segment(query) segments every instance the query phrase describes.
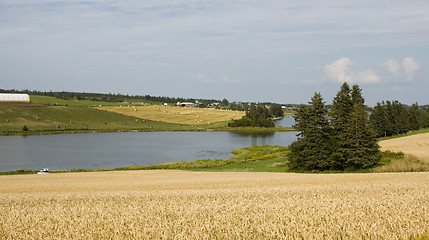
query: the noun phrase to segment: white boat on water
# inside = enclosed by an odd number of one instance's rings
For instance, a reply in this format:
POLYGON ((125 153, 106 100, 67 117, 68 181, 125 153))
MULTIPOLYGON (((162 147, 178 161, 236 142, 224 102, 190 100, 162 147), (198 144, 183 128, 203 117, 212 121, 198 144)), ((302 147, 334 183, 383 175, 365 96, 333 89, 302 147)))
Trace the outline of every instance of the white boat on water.
POLYGON ((44 168, 42 169, 38 172, 36 173, 39 174, 48 174, 49 173, 49 169, 48 168, 44 168))

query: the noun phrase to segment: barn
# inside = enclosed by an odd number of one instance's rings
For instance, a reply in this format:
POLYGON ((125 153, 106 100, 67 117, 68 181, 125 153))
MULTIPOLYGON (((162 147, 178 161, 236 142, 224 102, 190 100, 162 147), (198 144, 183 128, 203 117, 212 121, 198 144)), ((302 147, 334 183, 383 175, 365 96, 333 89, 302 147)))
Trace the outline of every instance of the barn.
POLYGON ((195 103, 185 102, 181 102, 183 103, 178 102, 177 105, 183 107, 195 107, 195 103))
POLYGON ((24 94, 8 93, 0 93, 0 102, 30 102, 30 97, 28 94, 24 94))

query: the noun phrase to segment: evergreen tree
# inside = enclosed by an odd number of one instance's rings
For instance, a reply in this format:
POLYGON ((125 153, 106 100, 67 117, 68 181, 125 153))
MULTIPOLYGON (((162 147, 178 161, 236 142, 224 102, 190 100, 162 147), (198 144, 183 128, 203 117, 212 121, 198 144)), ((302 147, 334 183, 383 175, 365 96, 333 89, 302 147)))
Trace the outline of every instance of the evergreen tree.
POLYGON ((300 131, 296 142, 292 143, 291 148, 291 153, 289 156, 289 165, 291 169, 306 170, 325 170, 332 169, 332 163, 329 161, 330 151, 329 141, 330 137, 330 128, 327 116, 327 110, 320 93, 315 93, 310 102, 309 101, 310 106, 301 105, 295 116, 296 123, 293 127, 299 131, 300 131))
POLYGON ((265 106, 257 105, 251 105, 249 111, 247 111, 245 116, 244 116, 240 119, 236 120, 232 120, 232 121, 228 123, 228 126, 233 127, 245 127, 249 126, 256 127, 275 127, 274 121, 272 120, 271 116, 268 111, 268 110, 265 106))
POLYGON ((282 109, 281 105, 277 104, 272 104, 269 109, 269 112, 271 116, 276 117, 283 117, 284 115, 283 109, 282 109))
POLYGON ((409 111, 409 129, 412 130, 416 130, 421 128, 419 120, 420 118, 420 107, 419 109, 417 102, 410 107, 408 113, 409 111))
POLYGON ((301 104, 294 115, 295 123, 296 124, 292 126, 299 132, 297 135, 297 140, 291 143, 290 147, 291 151, 289 155, 289 165, 290 169, 302 170, 306 170, 305 165, 306 158, 304 154, 306 138, 308 135, 310 120, 309 107, 303 104, 301 104))
POLYGON ((391 131, 395 134, 399 134, 406 133, 409 129, 409 120, 408 109, 398 101, 393 101, 389 109, 390 109, 390 115, 392 119, 392 127, 391 131))
POLYGON ((349 113, 345 112, 343 113, 348 115, 343 118, 348 120, 342 121, 342 126, 336 128, 341 130, 341 132, 336 132, 336 138, 338 147, 334 155, 338 164, 337 166, 342 169, 350 168, 354 169, 367 168, 376 164, 379 159, 379 147, 376 141, 375 135, 369 124, 367 113, 365 112, 364 99, 362 96, 361 90, 358 85, 353 85, 350 97, 350 103, 353 107, 349 113))
POLYGON ((378 102, 376 106, 374 108, 370 116, 370 124, 371 126, 374 130, 377 137, 385 137, 390 135, 391 133, 391 123, 386 112, 387 111, 386 106, 386 105, 383 100, 382 104, 378 102))
MULTIPOLYGON (((333 146, 334 146, 333 153, 331 156, 331 161, 335 162, 335 168, 342 170, 345 168, 347 157, 347 153, 346 149, 348 148, 347 142, 346 127, 349 124, 352 110, 353 110, 353 103, 351 94, 351 90, 348 84, 344 82, 339 91, 334 98, 333 103, 332 109, 330 112, 330 120, 333 130, 333 135, 332 135, 334 143, 333 146)), ((353 95, 358 95, 361 93, 355 90, 353 95)), ((360 101, 357 96, 353 96, 355 97, 355 101, 360 101)))
POLYGON ((353 107, 356 103, 357 104, 364 106, 364 98, 362 96, 362 91, 358 85, 353 85, 351 93, 351 100, 353 107))
POLYGON ((343 131, 346 124, 349 122, 350 114, 353 108, 353 104, 351 96, 351 90, 348 84, 345 82, 341 87, 339 92, 338 92, 334 98, 332 110, 330 111, 331 123, 334 130, 336 134, 343 131))
POLYGON ((380 159, 379 148, 375 135, 369 124, 363 103, 359 102, 354 104, 352 112, 350 116, 350 120, 345 129, 343 142, 341 143, 343 155, 346 156, 345 163, 345 168, 357 169, 373 167, 380 159))

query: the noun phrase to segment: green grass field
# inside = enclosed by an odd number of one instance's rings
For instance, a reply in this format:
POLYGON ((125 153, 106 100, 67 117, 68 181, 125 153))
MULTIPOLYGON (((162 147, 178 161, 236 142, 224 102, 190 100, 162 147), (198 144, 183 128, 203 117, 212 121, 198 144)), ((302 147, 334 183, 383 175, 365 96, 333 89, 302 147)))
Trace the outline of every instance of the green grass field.
POLYGON ((99 105, 106 106, 116 106, 120 105, 119 103, 111 102, 96 101, 80 100, 66 100, 52 97, 44 96, 30 95, 31 103, 40 104, 46 104, 51 105, 49 104, 57 105, 78 106, 101 106, 99 105))
POLYGON ((32 103, 14 103, 0 104, 0 134, 6 135, 11 134, 33 134, 56 133, 84 132, 101 131, 167 131, 176 131, 180 130, 187 131, 193 130, 192 126, 184 125, 179 127, 178 125, 169 123, 146 120, 105 111, 90 107, 95 102, 91 101, 82 101, 64 100, 45 97, 32 97, 32 103), (25 132, 22 130, 25 125, 29 130, 25 132))
MULTIPOLYGON (((119 111, 124 110, 135 109, 126 107, 120 108, 120 104, 107 102, 79 100, 65 100, 51 97, 31 95, 31 103, 0 103, 0 135, 35 134, 67 133, 90 132, 142 131, 250 131, 255 129, 234 129, 226 127, 229 121, 237 112, 221 110, 199 109, 182 109, 169 107, 168 110, 174 109, 174 114, 166 111, 166 107, 160 105, 144 107, 140 106, 135 107, 141 111, 131 111, 123 113, 119 111), (117 112, 113 111, 106 111, 112 107, 119 109, 117 112)), ((256 129, 260 131, 290 131, 291 129, 280 127, 265 129, 256 129)))

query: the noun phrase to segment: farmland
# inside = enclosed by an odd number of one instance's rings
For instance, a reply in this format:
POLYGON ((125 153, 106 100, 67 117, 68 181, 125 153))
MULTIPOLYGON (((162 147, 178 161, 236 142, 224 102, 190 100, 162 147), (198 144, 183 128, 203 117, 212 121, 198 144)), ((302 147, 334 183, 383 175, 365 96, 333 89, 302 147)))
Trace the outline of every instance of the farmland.
POLYGON ((6 135, 19 134, 36 134, 59 133, 90 132, 143 131, 190 131, 221 130, 227 130, 226 125, 229 120, 242 117, 244 112, 194 108, 165 107, 160 105, 144 106, 124 106, 123 108, 117 103, 102 102, 98 101, 74 100, 65 100, 51 97, 37 96, 31 96, 31 103, 4 103, 0 104, 0 134, 6 135), (25 126, 30 130, 23 132, 23 126, 25 126))
POLYGON ((381 141, 380 144, 382 146, 381 150, 389 150, 398 152, 402 152, 412 155, 416 157, 422 161, 429 163, 429 133, 423 133, 421 134, 413 135, 381 141))
POLYGON ((104 106, 97 108, 99 109, 121 114, 149 120, 156 121, 180 124, 186 124, 190 125, 197 124, 209 124, 217 122, 228 121, 232 119, 240 119, 244 114, 244 112, 237 111, 221 110, 202 108, 188 108, 169 106, 154 105, 150 106, 111 106, 104 106))
POLYGON ((321 239, 405 239, 421 237, 429 232, 429 173, 337 174, 246 173, 212 173, 161 170, 155 171, 141 171, 55 174, 42 175, 0 176, 0 239, 86 239, 90 238, 181 239, 321 239))

